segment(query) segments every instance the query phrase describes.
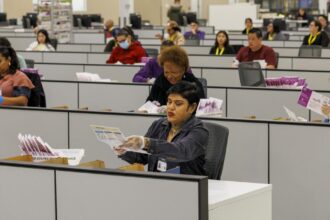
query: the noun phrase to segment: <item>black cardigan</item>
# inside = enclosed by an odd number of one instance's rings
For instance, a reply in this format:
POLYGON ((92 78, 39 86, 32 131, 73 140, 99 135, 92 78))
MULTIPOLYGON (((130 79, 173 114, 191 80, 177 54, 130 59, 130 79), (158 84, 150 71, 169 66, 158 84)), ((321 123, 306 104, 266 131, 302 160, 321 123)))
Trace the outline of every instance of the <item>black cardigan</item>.
MULTIPOLYGON (((317 36, 315 41, 311 44, 314 45, 319 45, 323 47, 327 47, 329 44, 329 39, 328 34, 323 31, 321 31, 321 33, 317 36)), ((306 35, 308 36, 305 36, 303 41, 303 45, 309 45, 308 42, 308 38, 309 40, 310 35, 306 35)))

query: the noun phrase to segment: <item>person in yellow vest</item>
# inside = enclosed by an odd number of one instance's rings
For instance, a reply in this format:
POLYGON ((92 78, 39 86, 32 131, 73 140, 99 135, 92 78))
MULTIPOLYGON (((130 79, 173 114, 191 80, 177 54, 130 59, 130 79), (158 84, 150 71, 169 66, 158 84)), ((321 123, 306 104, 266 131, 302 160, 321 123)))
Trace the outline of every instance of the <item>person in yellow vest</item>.
POLYGON ((249 32, 253 27, 253 22, 251 18, 246 18, 245 21, 245 28, 242 32, 242 34, 247 34, 245 35, 249 34, 249 32))
POLYGON ((176 45, 184 45, 185 41, 184 35, 181 32, 181 30, 177 23, 174 21, 170 21, 167 23, 166 30, 167 34, 164 35, 164 36, 160 34, 156 34, 156 37, 160 39, 161 41, 168 40, 173 42, 175 46, 176 45))
POLYGON ((235 54, 235 51, 232 46, 229 45, 229 39, 228 34, 224 31, 219 31, 216 35, 216 37, 214 45, 210 50, 209 54, 211 55, 215 55, 220 56, 227 54, 235 54))
POLYGON ((304 45, 319 45, 323 47, 327 47, 329 43, 329 38, 327 34, 323 31, 322 32, 322 27, 319 21, 315 20, 314 20, 312 21, 311 21, 309 26, 310 32, 310 34, 304 37, 303 44, 304 45))

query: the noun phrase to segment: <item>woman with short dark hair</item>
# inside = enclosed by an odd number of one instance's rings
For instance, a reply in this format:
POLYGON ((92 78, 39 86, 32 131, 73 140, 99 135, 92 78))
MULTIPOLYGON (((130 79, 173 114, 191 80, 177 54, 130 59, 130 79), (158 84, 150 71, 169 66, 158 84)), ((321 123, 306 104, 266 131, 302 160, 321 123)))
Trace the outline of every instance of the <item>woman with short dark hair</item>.
POLYGON ((1 90, 0 101, 0 105, 13 106, 26 106, 31 93, 31 89, 35 87, 34 86, 27 76, 23 73, 19 71, 19 65, 16 53, 11 47, 0 47, 0 86, 1 90))
POLYGON ((226 31, 219 31, 216 35, 216 37, 214 45, 210 50, 209 54, 214 55, 221 56, 227 54, 235 54, 235 51, 232 46, 229 45, 229 37, 226 31))
POLYGON ((167 117, 159 119, 152 124, 145 136, 134 136, 130 137, 121 145, 115 150, 120 158, 130 163, 137 163, 148 164, 148 171, 165 171, 179 166, 181 174, 202 175, 207 175, 204 169, 206 147, 208 142, 208 131, 204 126, 202 121, 195 117, 195 113, 200 99, 198 89, 194 83, 181 81, 169 89, 167 93, 167 117), (144 150, 150 153, 150 155, 131 152, 126 151, 129 149, 134 150, 144 150), (163 165, 160 169, 160 163, 163 165))
POLYGON ((322 32, 322 27, 319 21, 315 20, 311 21, 309 26, 310 32, 310 34, 304 37, 303 44, 304 45, 308 45, 310 46, 315 45, 319 45, 323 47, 327 47, 329 43, 329 38, 327 34, 323 31, 322 32))
POLYGON ((161 53, 159 61, 160 65, 164 69, 164 73, 159 76, 156 80, 151 89, 151 91, 147 99, 147 100, 152 101, 157 101, 161 105, 165 105, 167 100, 167 96, 166 94, 169 88, 181 81, 186 81, 195 83, 199 89, 200 98, 204 98, 205 96, 202 84, 200 82, 192 73, 188 73, 189 69, 190 69, 188 56, 186 52, 182 48, 178 46, 173 46, 164 49, 161 53))

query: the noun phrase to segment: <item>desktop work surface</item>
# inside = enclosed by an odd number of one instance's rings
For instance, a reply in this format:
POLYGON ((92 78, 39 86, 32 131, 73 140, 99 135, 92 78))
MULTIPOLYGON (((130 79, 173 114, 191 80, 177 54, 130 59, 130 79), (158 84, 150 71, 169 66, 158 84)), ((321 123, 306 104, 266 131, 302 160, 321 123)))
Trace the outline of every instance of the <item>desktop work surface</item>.
POLYGON ((241 220, 245 219, 264 220, 271 220, 271 203, 272 189, 271 185, 238 182, 207 180, 207 177, 141 172, 133 172, 105 169, 91 169, 71 167, 60 165, 50 165, 0 160, 0 177, 2 181, 0 185, 0 203, 3 219, 17 220, 22 219, 57 219, 61 220, 74 219, 86 220, 91 219, 167 219, 188 219, 201 220, 214 219, 241 220), (34 211, 37 204, 40 210, 34 211), (37 177, 39 184, 34 184, 37 177))

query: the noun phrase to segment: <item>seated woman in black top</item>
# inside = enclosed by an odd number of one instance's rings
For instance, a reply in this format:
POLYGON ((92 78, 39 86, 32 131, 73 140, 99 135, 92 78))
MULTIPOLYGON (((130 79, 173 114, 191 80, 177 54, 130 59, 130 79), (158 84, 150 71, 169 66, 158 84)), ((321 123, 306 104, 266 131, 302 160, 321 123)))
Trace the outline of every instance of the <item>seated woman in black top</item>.
POLYGON ((242 32, 242 34, 246 34, 246 36, 253 27, 253 22, 251 18, 246 18, 245 21, 245 28, 242 32))
POLYGON ((329 38, 327 34, 323 31, 322 32, 322 27, 319 21, 315 20, 313 21, 311 21, 310 24, 309 28, 310 30, 310 34, 304 37, 303 44, 304 45, 320 45, 323 47, 327 47, 329 43, 329 38))
POLYGON ((202 121, 194 116, 199 102, 199 95, 198 88, 192 83, 181 81, 168 90, 167 105, 167 117, 156 120, 150 127, 145 136, 132 136, 120 146, 116 150, 119 157, 130 163, 137 163, 148 164, 148 171, 164 171, 180 166, 180 174, 203 175, 207 174, 204 168, 206 147, 208 142, 208 138, 209 134, 202 121), (131 152, 126 150, 139 150, 141 149, 146 150, 150 155, 131 152))
POLYGON ((155 81, 151 89, 151 91, 146 101, 157 101, 161 105, 165 105, 167 101, 167 96, 166 94, 169 88, 182 80, 195 83, 199 89, 199 98, 205 98, 203 87, 200 81, 191 73, 187 73, 189 66, 189 62, 187 53, 179 46, 172 46, 165 49, 161 51, 159 62, 161 66, 164 70, 164 73, 159 76, 155 81))
POLYGON ((214 55, 221 56, 225 54, 235 54, 235 51, 232 46, 229 45, 229 38, 227 32, 223 31, 219 31, 216 35, 215 43, 212 47, 209 53, 209 54, 214 55))

